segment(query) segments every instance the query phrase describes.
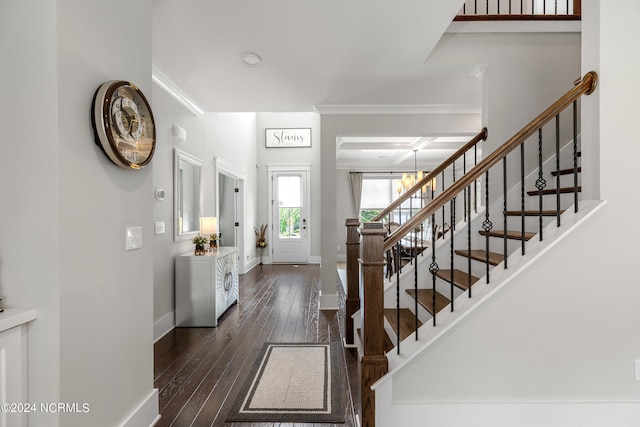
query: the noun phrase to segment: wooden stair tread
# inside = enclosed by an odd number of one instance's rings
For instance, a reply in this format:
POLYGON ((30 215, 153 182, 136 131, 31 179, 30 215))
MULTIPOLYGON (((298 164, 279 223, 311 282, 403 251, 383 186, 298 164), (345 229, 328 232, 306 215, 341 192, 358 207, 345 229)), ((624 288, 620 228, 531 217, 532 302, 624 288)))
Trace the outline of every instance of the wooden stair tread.
MULTIPOLYGON (((384 349, 385 353, 389 353, 395 346, 391 340, 391 338, 385 332, 384 337, 384 349)), ((360 339, 361 344, 362 342, 362 336, 361 329, 357 327, 357 333, 360 339)))
MULTIPOLYGON (((523 236, 522 232, 518 231, 506 230, 506 237, 509 239, 519 240, 523 240, 523 236)), ((503 238, 505 234, 504 230, 493 230, 488 233, 482 230, 478 232, 484 236, 489 235, 489 237, 499 237, 503 238)), ((530 232, 524 232, 524 240, 527 241, 533 238, 537 234, 530 232)))
MULTIPOLYGON (((547 189, 541 191, 537 190, 529 191, 526 193, 530 196, 534 196, 542 194, 542 195, 546 195, 557 194, 556 189, 547 189)), ((564 194, 569 193, 573 193, 574 191, 574 187, 564 187, 560 189, 559 193, 564 194)), ((581 192, 581 186, 577 186, 576 188, 577 192, 581 192)))
MULTIPOLYGON (((406 291, 412 298, 417 299, 419 304, 423 306, 432 316, 433 314, 433 296, 434 292, 433 289, 417 289, 417 298, 416 297, 416 289, 407 289, 406 291)), ((440 312, 444 308, 450 304, 450 300, 440 293, 436 291, 435 293, 436 299, 436 313, 440 312)))
MULTIPOLYGON (((527 210, 523 212, 525 216, 556 216, 558 211, 554 210, 545 210, 541 211, 537 210, 527 210)), ((509 216, 516 216, 520 217, 522 211, 516 210, 512 210, 514 211, 506 211, 506 215, 509 216)), ((560 210, 560 214, 564 213, 564 210, 560 210)))
MULTIPOLYGON (((453 284, 457 287, 463 290, 468 290, 469 286, 469 278, 472 285, 477 282, 480 278, 468 274, 458 269, 453 269, 453 284)), ((451 283, 451 272, 450 268, 445 270, 439 270, 436 275, 446 281, 451 283)))
MULTIPOLYGON (((569 168, 567 169, 563 169, 559 171, 553 171, 551 172, 552 176, 565 175, 569 175, 574 173, 574 169, 573 168, 569 168)), ((577 170, 578 173, 581 173, 581 167, 578 167, 577 170)))
POLYGON ((470 250, 472 251, 464 250, 457 250, 454 252, 458 255, 465 257, 469 257, 474 260, 487 263, 487 262, 491 265, 497 265, 504 261, 504 256, 501 254, 493 252, 489 252, 487 258, 487 252, 484 250, 470 250))
MULTIPOLYGON (((415 315, 409 309, 405 308, 400 308, 400 329, 399 334, 402 341, 409 336, 414 332, 415 328, 415 315)), ((398 334, 397 328, 398 312, 395 308, 390 309, 384 309, 384 314, 396 334, 398 334)), ((418 328, 423 324, 418 320, 418 328)))

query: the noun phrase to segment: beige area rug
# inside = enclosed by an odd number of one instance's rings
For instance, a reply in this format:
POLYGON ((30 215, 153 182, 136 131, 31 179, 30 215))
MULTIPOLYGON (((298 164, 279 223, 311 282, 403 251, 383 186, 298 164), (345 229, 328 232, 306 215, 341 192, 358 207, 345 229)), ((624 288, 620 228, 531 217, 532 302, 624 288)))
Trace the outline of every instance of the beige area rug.
POLYGON ((271 422, 276 421, 306 423, 344 423, 344 408, 338 362, 339 343, 266 343, 255 363, 227 419, 228 422, 241 421, 271 422))

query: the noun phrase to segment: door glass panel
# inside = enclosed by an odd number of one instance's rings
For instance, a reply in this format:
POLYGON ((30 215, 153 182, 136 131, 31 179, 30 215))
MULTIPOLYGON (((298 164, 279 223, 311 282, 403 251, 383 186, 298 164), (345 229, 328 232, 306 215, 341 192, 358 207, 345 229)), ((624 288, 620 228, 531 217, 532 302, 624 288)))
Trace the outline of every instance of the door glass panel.
POLYGON ((282 239, 300 239, 300 231, 301 185, 300 176, 278 176, 278 198, 279 220, 279 237, 282 239))

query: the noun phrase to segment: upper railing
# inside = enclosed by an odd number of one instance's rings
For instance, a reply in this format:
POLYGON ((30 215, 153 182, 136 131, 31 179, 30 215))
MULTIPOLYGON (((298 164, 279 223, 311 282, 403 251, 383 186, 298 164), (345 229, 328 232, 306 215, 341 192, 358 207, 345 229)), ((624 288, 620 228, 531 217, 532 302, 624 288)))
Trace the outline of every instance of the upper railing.
POLYGON ((581 20, 581 0, 467 0, 456 17, 456 21, 513 20, 581 20))
POLYGON ((384 250, 391 250, 394 246, 403 236, 408 234, 426 220, 444 205, 452 200, 485 174, 488 170, 501 161, 512 151, 523 144, 526 140, 537 132, 546 124, 557 117, 559 113, 574 103, 584 94, 589 95, 595 90, 597 83, 597 74, 591 71, 578 81, 574 87, 495 151, 486 157, 472 169, 434 199, 418 213, 402 224, 392 236, 385 240, 384 250))

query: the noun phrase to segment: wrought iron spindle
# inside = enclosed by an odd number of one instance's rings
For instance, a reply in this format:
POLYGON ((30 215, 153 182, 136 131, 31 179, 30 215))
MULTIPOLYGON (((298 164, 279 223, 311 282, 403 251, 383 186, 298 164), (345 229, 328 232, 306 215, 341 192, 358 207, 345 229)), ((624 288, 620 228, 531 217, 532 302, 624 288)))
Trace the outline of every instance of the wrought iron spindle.
POLYGON ((573 164, 574 186, 574 212, 578 213, 578 174, 577 157, 578 149, 577 144, 578 134, 577 123, 578 119, 577 117, 578 111, 577 100, 573 102, 573 164))
MULTIPOLYGON (((398 267, 396 275, 396 311, 396 342, 397 354, 400 354, 400 344, 401 340, 400 335, 400 270, 398 267)), ((401 265, 401 245, 399 241, 396 245, 397 262, 401 265)))
MULTIPOLYGON (((468 187, 465 187, 464 192, 464 221, 468 223, 470 216, 467 216, 467 195, 468 187)), ((463 175, 466 174, 466 151, 463 155, 463 175)))
POLYGON ((471 279, 472 274, 471 273, 472 266, 471 253, 472 248, 471 247, 471 185, 468 188, 468 200, 467 207, 468 211, 467 213, 469 220, 467 224, 467 248, 469 256, 467 258, 467 269, 468 275, 467 274, 468 295, 470 299, 472 296, 472 292, 471 288, 472 284, 471 279))
POLYGON ((520 146, 521 161, 520 170, 521 174, 520 178, 521 182, 521 231, 522 251, 522 255, 525 255, 525 170, 524 172, 525 164, 525 158, 524 141, 520 146))
MULTIPOLYGON (((476 213, 478 212, 477 205, 477 180, 478 179, 474 180, 474 212, 476 213)), ((477 166, 477 143, 474 147, 474 166, 477 166)))
POLYGON ((414 303, 415 323, 414 328, 415 326, 415 336, 416 342, 418 339, 418 328, 419 324, 418 315, 418 273, 419 267, 418 269, 417 254, 417 232, 414 240, 416 240, 415 247, 415 251, 413 257, 415 254, 416 260, 414 271, 414 288, 415 294, 414 303))
POLYGON ((555 116, 556 130, 556 211, 557 227, 560 227, 561 223, 561 214, 560 181, 560 122, 560 118, 559 114, 555 116))
MULTIPOLYGON (((433 225, 432 226, 432 261, 429 267, 429 270, 432 275, 432 308, 433 326, 436 326, 436 275, 439 269, 438 265, 436 261, 436 253, 435 246, 436 242, 437 234, 433 225)), ((432 224, 435 224, 435 211, 432 215, 432 224)))
POLYGON ((504 265, 504 269, 507 269, 508 257, 508 243, 507 234, 508 226, 507 215, 508 211, 507 204, 507 195, 508 191, 507 184, 507 158, 506 155, 503 159, 503 194, 504 192, 503 201, 503 222, 504 226, 503 239, 503 247, 504 265))
POLYGON ((538 178, 535 185, 538 190, 539 206, 539 238, 541 242, 543 239, 543 191, 546 186, 546 181, 543 176, 543 170, 542 147, 542 128, 540 128, 538 132, 538 178))
MULTIPOLYGON (((454 257, 455 253, 454 246, 454 230, 453 225, 450 229, 450 291, 451 311, 454 311, 454 257)), ((451 224, 455 224, 455 196, 450 203, 450 216, 451 224)))
POLYGON ((491 220, 490 222, 489 205, 489 171, 487 170, 485 174, 485 219, 482 225, 483 230, 485 231, 486 253, 486 283, 490 283, 489 273, 490 269, 489 266, 489 262, 490 244, 489 240, 490 238, 489 234, 493 227, 491 220))

